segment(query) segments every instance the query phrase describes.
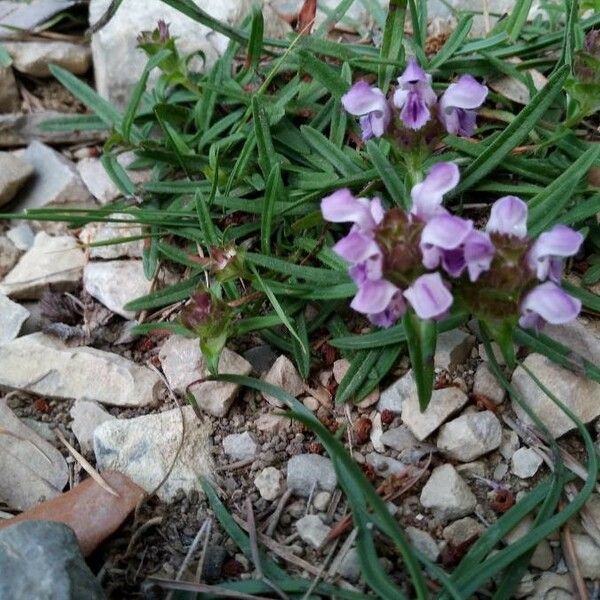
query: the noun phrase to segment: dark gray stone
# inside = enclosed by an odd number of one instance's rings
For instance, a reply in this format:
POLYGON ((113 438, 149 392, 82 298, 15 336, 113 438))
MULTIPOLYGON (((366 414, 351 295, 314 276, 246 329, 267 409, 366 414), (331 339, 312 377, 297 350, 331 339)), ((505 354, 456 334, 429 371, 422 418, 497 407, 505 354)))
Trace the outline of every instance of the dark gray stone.
POLYGON ((0 531, 0 598, 6 599, 57 600, 101 600, 105 598, 101 587, 86 564, 73 531, 64 524, 47 521, 23 521, 0 531))
POLYGON ((262 345, 261 346, 257 346, 246 351, 243 355, 246 360, 251 364, 254 371, 259 374, 267 372, 274 363, 277 358, 277 356, 269 345, 262 345))

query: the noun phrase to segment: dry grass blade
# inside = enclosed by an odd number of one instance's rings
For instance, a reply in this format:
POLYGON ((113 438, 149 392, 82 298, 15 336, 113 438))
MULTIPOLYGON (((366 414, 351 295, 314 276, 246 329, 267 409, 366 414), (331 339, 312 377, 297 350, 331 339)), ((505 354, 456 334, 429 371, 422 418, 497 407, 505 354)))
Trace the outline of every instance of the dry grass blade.
MULTIPOLYGON (((578 597, 581 600, 589 600, 589 597, 587 587, 583 579, 575 551, 573 540, 568 522, 566 522, 562 528, 561 535, 561 543, 563 554, 578 593, 578 597)), ((565 504, 561 503, 561 511, 565 504)))
POLYGON ((109 486, 106 482, 88 461, 68 442, 60 430, 56 429, 55 431, 58 438, 65 446, 80 465, 96 482, 100 486, 106 491, 117 498, 120 497, 118 493, 109 486))
POLYGON ((149 577, 146 581, 167 590, 174 590, 187 591, 233 599, 248 600, 273 600, 264 596, 252 595, 233 591, 219 586, 200 583, 184 582, 164 579, 156 577, 149 577))

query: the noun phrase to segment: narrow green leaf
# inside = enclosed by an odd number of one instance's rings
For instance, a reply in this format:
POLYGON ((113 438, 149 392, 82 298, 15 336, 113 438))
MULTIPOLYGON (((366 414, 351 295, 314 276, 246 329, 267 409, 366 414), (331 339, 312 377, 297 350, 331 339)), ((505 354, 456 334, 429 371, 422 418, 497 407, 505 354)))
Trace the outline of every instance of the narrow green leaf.
POLYGON ((451 58, 458 49, 463 43, 470 31, 473 23, 473 15, 466 15, 461 18, 456 27, 441 49, 431 60, 429 64, 429 69, 433 69, 440 68, 447 60, 451 58))
POLYGON ((367 153, 373 165, 377 171, 391 198, 396 205, 400 206, 406 210, 410 209, 411 201, 407 194, 404 182, 398 173, 398 166, 392 164, 388 158, 384 155, 376 141, 370 140, 366 144, 367 153))
POLYGON ((262 54, 264 29, 264 20, 262 12, 259 7, 254 7, 252 14, 252 19, 250 33, 250 37, 247 50, 247 63, 249 67, 256 68, 261 58, 262 54))
POLYGON ((380 356, 381 350, 360 351, 352 361, 337 390, 335 402, 339 405, 347 401, 360 387, 366 379, 380 356))
POLYGON ((133 196, 136 190, 134 185, 126 171, 117 160, 116 157, 109 153, 104 153, 101 158, 101 162, 106 172, 122 194, 127 197, 133 196))
POLYGON ((283 192, 283 183, 281 176, 279 163, 275 163, 272 168, 267 180, 265 192, 265 198, 263 208, 261 215, 261 252, 266 255, 271 255, 271 238, 273 225, 274 209, 276 200, 280 200, 283 192))
POLYGON ((348 89, 348 85, 336 71, 326 63, 320 60, 308 50, 300 50, 299 52, 301 69, 312 76, 316 80, 324 86, 334 97, 339 99, 348 89))
POLYGON ((310 346, 306 321, 306 319, 303 311, 300 311, 295 320, 296 330, 301 341, 301 343, 294 337, 292 341, 293 354, 295 362, 299 372, 303 379, 307 379, 310 371, 310 346))
POLYGON ((259 97, 255 96, 252 99, 252 110, 254 126, 258 152, 258 161, 265 179, 269 176, 273 167, 277 159, 271 135, 270 127, 266 113, 260 102, 259 97))
POLYGON ((404 59, 403 36, 407 4, 407 0, 390 0, 379 57, 382 62, 379 67, 378 78, 379 87, 386 94, 391 80, 397 70, 395 66, 386 64, 386 61, 395 61, 400 62, 404 59))

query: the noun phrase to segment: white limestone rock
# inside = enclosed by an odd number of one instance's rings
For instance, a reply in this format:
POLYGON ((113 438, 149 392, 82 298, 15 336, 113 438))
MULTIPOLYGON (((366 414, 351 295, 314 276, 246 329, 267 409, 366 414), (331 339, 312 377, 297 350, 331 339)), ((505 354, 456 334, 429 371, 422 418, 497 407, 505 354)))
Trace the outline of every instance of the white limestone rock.
POLYGON ((153 371, 118 355, 89 347, 69 347, 56 338, 40 333, 34 333, 13 340, 0 347, 0 387, 21 390, 47 397, 89 400, 115 406, 147 406, 155 403, 162 384, 160 379, 153 371))
POLYGON ((0 500, 12 508, 21 511, 32 508, 41 502, 59 496, 68 481, 68 468, 65 459, 57 449, 24 424, 7 406, 5 401, 0 401, 0 426, 2 430, 0 437, 0 500))
POLYGON ((270 466, 263 469, 254 479, 254 483, 259 492, 261 497, 268 501, 274 500, 282 494, 284 488, 282 471, 270 466))
MULTIPOLYGON (((264 378, 266 382, 281 388, 289 394, 296 397, 304 391, 304 384, 293 363, 285 355, 281 355, 272 366, 264 378)), ((265 393, 262 393, 263 398, 272 405, 280 408, 284 406, 282 402, 275 397, 265 393)))
POLYGON ((28 310, 19 304, 12 301, 4 294, 0 293, 0 346, 14 339, 18 336, 23 324, 28 318, 30 314, 28 310))
MULTIPOLYGON (((554 363, 541 354, 534 353, 525 358, 524 365, 558 398, 585 424, 589 423, 600 415, 600 404, 597 400, 600 395, 600 384, 588 378, 580 376, 554 363)), ((554 437, 559 437, 575 428, 575 424, 568 417, 538 386, 522 367, 518 367, 513 374, 512 382, 517 391, 528 405, 546 425, 554 437)), ((512 406, 519 419, 529 425, 535 425, 518 403, 513 402, 512 406)))
POLYGON ((142 260, 115 260, 113 261, 96 261, 90 262, 84 267, 83 278, 84 289, 93 297, 117 314, 128 320, 135 318, 135 311, 125 310, 125 305, 129 302, 147 294, 151 291, 151 282, 145 277, 142 260))
POLYGON ((15 299, 39 299, 45 291, 51 287, 55 291, 73 291, 79 284, 85 262, 85 256, 82 250, 78 247, 75 239, 70 236, 51 237, 46 232, 39 232, 35 237, 33 246, 22 256, 17 263, 0 284, 0 292, 15 299))
POLYGON ((21 73, 35 77, 51 77, 49 65, 54 64, 76 74, 85 74, 91 66, 91 51, 87 45, 71 43, 63 41, 44 41, 4 42, 3 46, 11 56, 14 68, 21 73))
POLYGON ((437 442, 438 448, 452 459, 462 462, 470 462, 499 447, 502 441, 502 428, 499 420, 490 410, 481 412, 465 414, 447 423, 441 427, 437 442))
POLYGON ((11 201, 33 173, 33 167, 27 162, 8 152, 0 152, 0 207, 11 201))
POLYGON ((469 357, 475 342, 475 337, 459 329, 454 329, 440 334, 437 339, 434 363, 435 368, 450 370, 465 362, 469 357))
POLYGON ((402 405, 402 420, 410 429, 417 438, 422 441, 435 431, 454 413, 461 409, 468 402, 468 397, 463 391, 456 387, 450 385, 450 387, 439 389, 433 391, 430 403, 425 411, 421 412, 416 391, 414 395, 409 395, 404 401, 402 405))
MULTIPOLYGON (((226 415, 240 388, 237 384, 214 381, 193 383, 209 375, 206 362, 200 350, 198 340, 177 335, 173 335, 168 338, 159 351, 159 356, 163 371, 170 385, 177 393, 185 394, 187 390, 193 395, 199 408, 215 416, 222 417, 226 415)), ((224 348, 219 361, 219 373, 225 373, 241 375, 248 375, 252 368, 249 362, 236 353, 224 348)))
POLYGON ((435 468, 421 493, 420 500, 421 504, 432 511, 434 515, 442 520, 448 520, 457 519, 468 515, 473 512, 477 504, 477 500, 467 484, 452 465, 445 464, 435 468))
POLYGON ((70 411, 70 415, 73 420, 71 424, 71 429, 84 453, 91 453, 93 450, 93 435, 96 428, 105 421, 115 420, 115 417, 106 411, 101 405, 96 402, 84 400, 76 400, 70 411))
POLYGON ((174 498, 179 488, 187 492, 200 489, 198 481, 199 477, 210 477, 213 472, 210 444, 211 426, 197 418, 192 407, 186 406, 182 410, 178 408, 160 413, 146 415, 130 419, 117 419, 104 422, 94 431, 94 450, 97 465, 101 471, 108 469, 116 470, 126 475, 148 492, 153 492, 169 472, 166 479, 156 492, 160 499, 168 502, 174 498), (185 426, 185 434, 182 442, 182 432, 185 426))

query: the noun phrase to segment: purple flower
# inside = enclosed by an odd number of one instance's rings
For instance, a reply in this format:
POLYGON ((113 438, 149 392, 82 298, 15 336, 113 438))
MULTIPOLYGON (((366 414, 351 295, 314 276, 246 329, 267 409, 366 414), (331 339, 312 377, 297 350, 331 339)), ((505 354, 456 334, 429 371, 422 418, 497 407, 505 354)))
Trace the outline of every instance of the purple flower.
POLYGON ((360 286, 350 305, 355 310, 363 314, 375 314, 380 313, 386 309, 399 289, 390 282, 384 279, 380 279, 372 281, 367 280, 360 286))
POLYGON ((518 238, 524 238, 527 234, 527 222, 528 212, 527 205, 519 198, 515 196, 506 196, 499 199, 492 205, 490 217, 486 227, 487 232, 497 233, 514 236, 518 238))
POLYGON ((353 228, 348 235, 338 241, 333 250, 336 254, 352 264, 355 264, 366 260, 376 255, 381 255, 379 247, 371 235, 363 232, 357 228, 353 228))
POLYGON ((394 105, 401 110, 401 118, 405 126, 416 131, 425 125, 431 116, 429 107, 437 102, 437 97, 431 86, 431 77, 418 64, 415 59, 411 58, 404 72, 398 79, 399 88, 395 91, 393 98, 394 105))
POLYGON ((364 81, 357 81, 350 89, 347 93, 342 96, 342 104, 347 112, 360 118, 359 122, 362 130, 362 138, 366 141, 373 137, 381 137, 385 132, 391 120, 391 110, 384 94, 379 88, 372 87, 364 81))
POLYGON ((481 273, 489 270, 495 253, 495 249, 488 234, 480 231, 474 230, 469 235, 465 241, 464 246, 464 260, 466 264, 470 281, 475 282, 479 277, 481 273))
POLYGON ((471 75, 462 75, 456 83, 450 84, 440 99, 439 108, 439 115, 448 133, 465 136, 471 136, 475 130, 476 113, 474 109, 482 105, 488 93, 488 88, 477 82, 471 75))
POLYGON ((418 316, 422 319, 435 319, 445 316, 453 302, 453 298, 451 293, 444 284, 439 272, 421 275, 404 293, 404 295, 410 303, 418 316))
POLYGON ((564 258, 573 256, 578 252, 584 237, 578 232, 565 225, 557 224, 549 231, 542 233, 535 242, 528 255, 529 267, 535 272, 538 279, 542 281, 548 278, 559 284, 562 276, 564 258))
POLYGON ((541 329, 546 322, 553 324, 564 324, 576 319, 581 309, 581 302, 569 295, 555 283, 548 281, 536 287, 525 296, 521 306, 521 317, 518 323, 525 328, 541 329))
POLYGON ((465 268, 464 254, 461 247, 473 230, 473 222, 448 214, 444 214, 435 217, 428 221, 422 232, 420 246, 423 257, 423 265, 429 269, 437 268, 440 262, 445 270, 453 277, 458 277, 465 268))
POLYGON ((371 231, 382 221, 384 214, 384 210, 378 197, 370 201, 366 199, 354 197, 349 189, 342 189, 335 192, 321 201, 321 209, 323 216, 327 221, 339 223, 346 222, 351 222, 357 224, 359 228, 365 231, 371 231))
POLYGON ((381 327, 387 328, 394 324, 406 311, 406 305, 401 291, 397 289, 386 308, 382 312, 367 315, 369 319, 372 323, 381 327))
POLYGON ((453 189, 458 183, 460 177, 458 167, 453 162, 440 162, 433 165, 425 179, 414 186, 411 191, 412 204, 411 213, 422 220, 427 221, 433 217, 447 213, 446 209, 441 206, 444 194, 453 189))

